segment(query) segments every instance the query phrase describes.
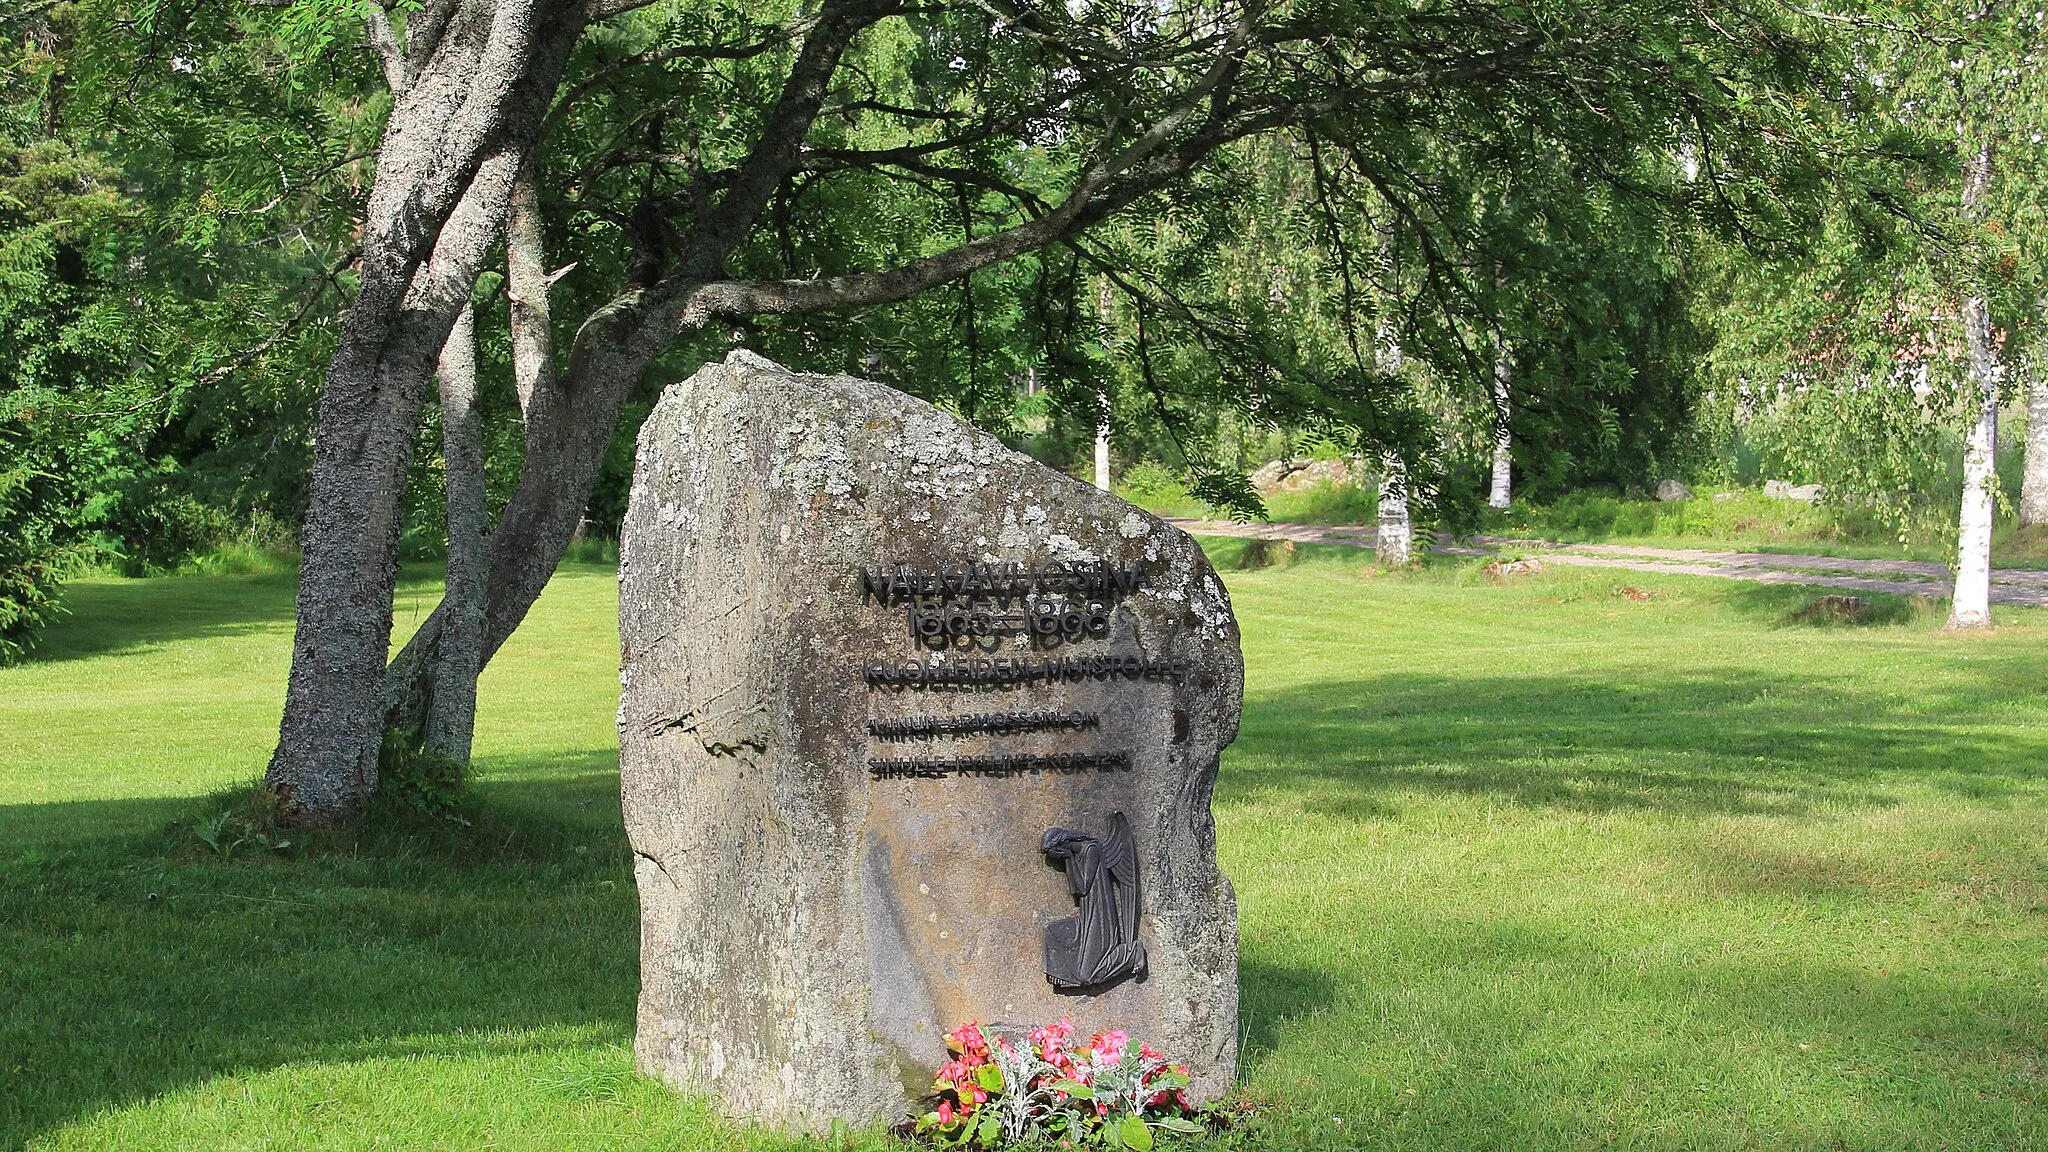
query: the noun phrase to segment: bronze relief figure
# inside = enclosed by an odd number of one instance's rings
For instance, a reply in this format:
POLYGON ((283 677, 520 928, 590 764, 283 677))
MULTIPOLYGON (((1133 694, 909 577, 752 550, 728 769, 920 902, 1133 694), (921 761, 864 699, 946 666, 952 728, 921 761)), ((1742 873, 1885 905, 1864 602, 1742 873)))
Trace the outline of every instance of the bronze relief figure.
POLYGON ((1140 903, 1135 838, 1128 819, 1120 811, 1111 814, 1109 835, 1104 841, 1077 830, 1054 827, 1043 834, 1042 849, 1049 857, 1063 862, 1071 890, 1078 904, 1078 915, 1048 923, 1044 934, 1045 972, 1055 988, 1079 990, 1099 987, 1146 971, 1146 951, 1137 934, 1140 903))

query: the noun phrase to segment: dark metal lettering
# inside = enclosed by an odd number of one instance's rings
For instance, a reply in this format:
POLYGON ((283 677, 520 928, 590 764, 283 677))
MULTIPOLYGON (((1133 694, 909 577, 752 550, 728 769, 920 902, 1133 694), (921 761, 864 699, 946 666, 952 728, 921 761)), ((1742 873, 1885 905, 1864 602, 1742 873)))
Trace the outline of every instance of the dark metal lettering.
MULTIPOLYGON (((966 715, 868 720, 867 730, 870 735, 883 741, 901 741, 981 733, 1000 734, 1044 730, 1078 731, 1097 727, 1100 721, 1097 713, 1041 711, 1028 713, 979 713, 966 715)), ((991 668, 992 675, 999 676, 1006 672, 1006 667, 991 668)), ((996 665, 1005 665, 1007 661, 996 661, 996 665)))
POLYGON ((1017 754, 945 757, 872 758, 868 762, 871 780, 919 778, 939 779, 949 777, 1001 778, 1026 775, 1130 772, 1135 767, 1129 750, 1100 753, 1017 754))
POLYGON ((1011 688, 1029 684, 1102 680, 1115 677, 1179 684, 1190 674, 1188 661, 1095 655, 1091 656, 1017 657, 990 659, 939 659, 931 663, 916 658, 894 663, 871 660, 864 662, 864 676, 869 688, 1011 688))
POLYGON ((1076 596, 1111 604, 1152 585, 1143 565, 1116 565, 1101 560, 1081 562, 1047 561, 1037 565, 1009 562, 999 565, 985 561, 949 562, 934 566, 915 565, 899 560, 870 569, 858 568, 858 595, 865 601, 891 607, 918 600, 994 599, 1006 609, 1011 601, 1033 596, 1076 596))

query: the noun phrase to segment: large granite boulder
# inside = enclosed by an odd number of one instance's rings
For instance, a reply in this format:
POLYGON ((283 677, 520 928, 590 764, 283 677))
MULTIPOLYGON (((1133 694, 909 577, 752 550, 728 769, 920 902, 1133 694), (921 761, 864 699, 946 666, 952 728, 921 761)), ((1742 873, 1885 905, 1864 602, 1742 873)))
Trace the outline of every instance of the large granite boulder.
POLYGON ((1237 953, 1234 894, 1217 866, 1210 801, 1220 750, 1235 737, 1243 682, 1237 632, 1224 588, 1193 539, 1120 500, 1044 467, 930 405, 869 381, 798 374, 741 351, 668 389, 642 430, 620 564, 622 798, 642 905, 642 986, 635 1048, 639 1067, 676 1085, 714 1093, 728 1113, 802 1127, 895 1120, 908 1112, 946 1056, 942 1030, 972 1018, 1003 1029, 1071 1017, 1083 1031, 1117 1026, 1191 1065, 1196 1096, 1212 1099, 1226 1087, 1236 1057, 1237 953))

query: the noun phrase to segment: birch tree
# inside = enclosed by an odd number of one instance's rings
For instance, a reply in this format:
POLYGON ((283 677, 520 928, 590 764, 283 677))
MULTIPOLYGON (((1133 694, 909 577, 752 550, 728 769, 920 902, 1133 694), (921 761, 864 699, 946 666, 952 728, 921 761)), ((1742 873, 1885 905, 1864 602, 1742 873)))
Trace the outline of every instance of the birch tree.
POLYGON ((2026 438, 2022 490, 2018 508, 2018 522, 2023 528, 2048 524, 2048 364, 2038 350, 2027 368, 2025 385, 2026 409, 2026 438))
POLYGON ((1716 353, 1726 377, 1765 413, 1757 440, 1826 486, 1829 501, 1852 502, 1890 518, 1904 539, 1916 526, 1917 507, 1944 483, 1943 431, 1963 432, 1962 491, 1953 512, 1943 509, 1955 555, 1951 627, 1988 626, 1991 543, 2000 500, 1994 465, 2008 349, 2029 339, 2041 293, 2039 181, 2013 178, 2041 166, 2041 78, 2048 17, 2030 5, 1973 2, 1938 6, 1874 5, 1837 14, 1854 32, 1850 78, 1868 81, 1875 97, 1852 117, 1852 130, 1868 142, 1864 155, 1906 158, 1897 168, 1866 164, 1853 182, 1867 192, 1844 200, 1796 261, 1783 261, 1736 280, 1734 314, 1722 317, 1723 345, 1716 353))
MULTIPOLYGON (((1381 449, 1378 484, 1375 550, 1378 563, 1388 567, 1404 567, 1413 561, 1413 533, 1408 470, 1401 453, 1395 449, 1381 449)), ((1403 351, 1391 301, 1382 296, 1377 318, 1374 344, 1380 370, 1391 377, 1400 378, 1405 367, 1403 351)), ((1384 284, 1399 284, 1391 230, 1383 228, 1379 234, 1379 274, 1384 284)))
POLYGON ((1488 503, 1491 508, 1504 511, 1512 505, 1512 400, 1513 362, 1505 337, 1497 332, 1493 339, 1492 383, 1491 394, 1493 417, 1492 455, 1488 503))
MULTIPOLYGON (((1948 623, 1951 628, 1990 626, 1989 593, 1992 537, 1994 525, 1994 471, 2002 371, 1994 338, 1990 306, 1976 277, 1965 278, 1962 319, 1967 345, 1967 396, 1974 408, 1963 448, 1963 487, 1951 612, 1948 623)), ((1961 208, 1965 222, 1981 226, 1994 175, 1996 158, 1995 145, 1987 127, 1972 128, 1966 121, 1958 137, 1963 150, 1961 208)))

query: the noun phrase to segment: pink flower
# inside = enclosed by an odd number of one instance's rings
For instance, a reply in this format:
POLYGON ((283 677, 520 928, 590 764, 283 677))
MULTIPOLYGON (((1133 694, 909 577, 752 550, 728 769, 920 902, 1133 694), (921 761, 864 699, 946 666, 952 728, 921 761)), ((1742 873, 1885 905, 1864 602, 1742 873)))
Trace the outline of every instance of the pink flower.
POLYGON ((948 1101, 941 1100, 937 1108, 937 1114, 941 1124, 950 1124, 954 1118, 953 1105, 948 1101))
POLYGON ((989 1051, 987 1041, 977 1021, 970 1020, 947 1033, 948 1042, 965 1057, 971 1058, 967 1062, 972 1065, 984 1062, 989 1051))
POLYGON ((1092 1038, 1090 1046, 1094 1053, 1097 1061, 1106 1065, 1115 1065, 1121 1061, 1128 1042, 1127 1034, 1121 1030, 1112 1030, 1105 1033, 1098 1033, 1092 1038))

